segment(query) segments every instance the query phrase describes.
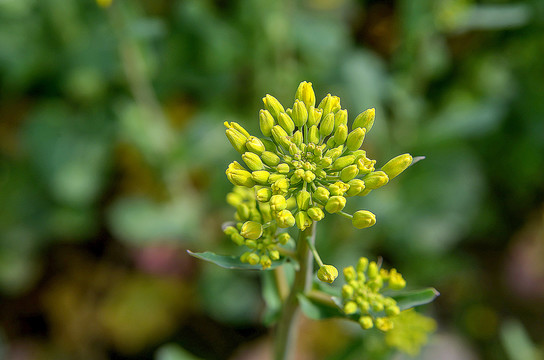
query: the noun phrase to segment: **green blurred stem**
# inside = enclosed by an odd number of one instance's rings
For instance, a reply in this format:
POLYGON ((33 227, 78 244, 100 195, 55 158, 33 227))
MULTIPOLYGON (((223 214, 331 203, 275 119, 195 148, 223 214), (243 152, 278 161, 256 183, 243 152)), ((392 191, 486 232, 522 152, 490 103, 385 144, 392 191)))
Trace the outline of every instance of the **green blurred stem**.
POLYGON ((299 232, 296 251, 299 264, 299 268, 296 272, 292 288, 283 306, 282 313, 276 331, 274 349, 274 360, 286 360, 293 359, 294 348, 293 346, 296 342, 296 337, 299 319, 299 308, 296 294, 310 290, 313 273, 313 257, 308 244, 315 244, 315 230, 316 224, 314 221, 311 226, 304 230, 299 232))

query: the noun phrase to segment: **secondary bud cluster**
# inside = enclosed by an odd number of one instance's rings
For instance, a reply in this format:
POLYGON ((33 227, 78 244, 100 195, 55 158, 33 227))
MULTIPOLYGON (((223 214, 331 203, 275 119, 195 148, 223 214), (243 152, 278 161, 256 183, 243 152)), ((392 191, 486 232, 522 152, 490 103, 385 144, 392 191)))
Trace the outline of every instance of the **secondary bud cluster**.
POLYGON ((384 289, 395 290, 399 290, 404 288, 406 283, 401 274, 394 269, 388 271, 379 267, 375 261, 370 262, 366 257, 361 257, 356 267, 351 267, 344 268, 343 273, 346 283, 342 288, 342 295, 344 311, 347 315, 355 314, 359 316, 359 323, 363 329, 369 329, 375 326, 382 331, 390 331, 393 327, 392 318, 399 314, 400 310, 393 298, 385 296, 381 293, 384 289))
POLYGON ((236 209, 235 218, 237 223, 224 227, 225 234, 229 236, 233 242, 240 246, 245 246, 248 250, 241 255, 241 261, 254 265, 260 264, 264 270, 272 265, 272 261, 280 259, 280 253, 278 249, 278 244, 284 245, 291 239, 287 233, 277 234, 277 226, 271 222, 271 207, 269 203, 256 201, 255 191, 246 187, 237 186, 227 196, 227 202, 236 209))
POLYGON ((412 163, 412 157, 408 154, 401 155, 391 160, 380 170, 375 169, 376 161, 368 158, 366 152, 361 149, 366 133, 372 128, 375 117, 375 109, 368 109, 356 117, 349 132, 347 111, 341 108, 339 97, 328 94, 316 107, 316 99, 311 83, 302 82, 297 89, 293 106, 286 109, 274 96, 266 95, 263 99, 264 107, 259 114, 261 132, 267 138, 259 138, 251 135, 241 126, 235 122, 225 123, 227 137, 235 149, 242 154, 243 165, 235 161, 230 164, 226 172, 228 178, 234 185, 255 188, 258 202, 269 204, 271 219, 280 229, 295 226, 303 230, 324 218, 325 213, 339 213, 352 219, 353 225, 358 228, 373 226, 376 220, 374 214, 365 210, 361 210, 352 215, 343 212, 347 197, 364 196, 371 191, 387 184, 389 180, 398 175, 412 163), (292 210, 286 204, 290 201, 296 202, 292 210))

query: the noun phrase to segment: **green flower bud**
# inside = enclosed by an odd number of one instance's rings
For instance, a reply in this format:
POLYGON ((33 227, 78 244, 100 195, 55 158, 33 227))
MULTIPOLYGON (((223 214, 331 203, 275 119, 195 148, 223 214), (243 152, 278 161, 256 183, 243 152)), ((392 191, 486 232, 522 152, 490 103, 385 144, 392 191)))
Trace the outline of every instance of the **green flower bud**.
POLYGON ((307 108, 314 106, 316 101, 315 94, 312 87, 312 83, 304 81, 302 82, 301 82, 296 92, 295 97, 297 99, 304 103, 307 108))
POLYGON ((353 214, 352 223, 356 228, 361 229, 373 226, 376 222, 376 219, 374 214, 369 211, 365 210, 359 210, 353 214))
POLYGON ((363 156, 359 157, 356 162, 357 165, 359 170, 359 174, 362 175, 368 174, 374 171, 374 165, 376 161, 368 159, 364 154, 363 156))
POLYGON ((256 199, 260 202, 267 202, 271 199, 272 195, 272 193, 271 189, 267 188, 262 188, 256 191, 256 199))
POLYGON ((248 261, 248 259, 251 254, 250 252, 244 252, 240 257, 241 262, 243 263, 247 263, 248 261))
POLYGON ((396 157, 392 159, 383 166, 381 170, 386 173, 390 181, 392 179, 401 173, 407 168, 409 167, 413 160, 412 156, 409 154, 404 154, 396 157))
POLYGON ((350 315, 356 313, 358 309, 358 307, 356 303, 352 301, 348 301, 344 306, 344 310, 343 308, 345 314, 350 315))
POLYGON ((338 271, 334 266, 330 265, 325 265, 321 266, 317 273, 317 276, 319 280, 324 282, 331 283, 336 279, 338 275, 338 271))
POLYGON ((230 128, 236 130, 242 134, 247 138, 248 138, 251 136, 248 131, 239 124, 235 122, 231 122, 230 125, 228 122, 224 122, 224 125, 228 128, 230 128))
POLYGON ((271 113, 274 118, 278 119, 279 115, 285 111, 283 107, 279 101, 274 97, 268 94, 263 98, 263 102, 266 109, 271 113))
POLYGON ((340 125, 339 125, 334 134, 334 140, 335 144, 339 145, 343 144, 346 140, 348 135, 348 130, 346 125, 342 124, 340 125))
POLYGON ((362 300, 358 302, 359 308, 360 308, 362 313, 367 314, 369 313, 370 309, 370 305, 368 301, 361 299, 362 300))
POLYGON ((359 149, 362 145, 364 141, 366 130, 363 128, 356 128, 352 131, 351 131, 347 137, 347 141, 346 145, 349 151, 355 151, 359 149))
POLYGON ((271 131, 275 123, 274 119, 270 112, 267 110, 260 110, 259 114, 260 128, 263 135, 269 137, 271 136, 271 131))
POLYGON ((300 154, 301 151, 300 150, 294 143, 290 143, 289 146, 289 153, 293 156, 297 155, 295 154, 300 154))
POLYGON ((271 173, 271 174, 268 181, 270 184, 274 184, 277 181, 283 179, 284 179, 287 177, 283 174, 275 173, 271 173))
POLYGON ((241 195, 237 193, 232 192, 227 194, 226 199, 227 203, 234 207, 238 206, 238 205, 244 201, 242 196, 241 195))
POLYGON ((247 258, 247 262, 251 265, 255 265, 259 264, 260 258, 257 254, 253 253, 250 253, 247 258))
POLYGON ((322 110, 320 109, 315 109, 314 107, 310 107, 308 111, 308 117, 307 124, 305 124, 309 127, 316 125, 317 126, 320 122, 322 115, 322 110))
POLYGON ((358 179, 353 179, 348 182, 349 188, 347 192, 346 191, 346 196, 355 196, 365 189, 365 185, 363 180, 358 179))
POLYGON ((332 113, 328 113, 321 122, 319 128, 320 136, 324 137, 330 135, 332 132, 334 128, 334 116, 332 113))
POLYGON ((263 232, 263 229, 262 224, 258 223, 254 221, 246 221, 242 226, 240 233, 244 238, 248 239, 255 240, 261 237, 263 232))
POLYGON ((258 138, 254 136, 252 136, 247 139, 245 146, 246 145, 247 150, 252 152, 260 156, 265 149, 265 147, 262 141, 258 138))
POLYGON ((329 190, 332 196, 343 196, 349 189, 349 185, 339 181, 338 181, 330 185, 329 186, 329 190))
POLYGON ((313 194, 313 198, 317 201, 323 204, 324 204, 328 201, 330 193, 326 188, 320 186, 315 190, 313 194))
POLYGON ((289 173, 290 168, 288 164, 284 163, 277 165, 277 171, 281 174, 285 174, 289 173))
POLYGON ((338 158, 333 162, 332 166, 332 170, 340 170, 350 165, 355 161, 355 157, 352 155, 347 155, 338 158))
POLYGON ((291 227, 296 224, 295 223, 295 219, 291 212, 288 210, 283 210, 277 213, 276 220, 278 227, 283 228, 287 228, 291 227))
POLYGON ((239 153, 243 153, 247 150, 245 144, 247 140, 247 137, 235 129, 229 128, 226 131, 226 135, 231 144, 239 153))
POLYGON ((269 250, 269 255, 271 259, 275 261, 280 259, 280 254, 278 250, 269 250))
POLYGON ((274 194, 282 194, 282 195, 286 194, 289 188, 289 180, 287 179, 280 179, 276 181, 272 185, 271 187, 274 194))
POLYGON ((228 179, 232 184, 240 186, 253 187, 255 184, 252 178, 252 174, 245 170, 235 170, 227 169, 226 174, 228 179))
POLYGON ((307 213, 310 218, 315 221, 319 221, 323 219, 325 216, 325 215, 321 208, 317 207, 312 207, 308 209, 307 213))
POLYGON ((299 209, 303 210, 307 210, 309 205, 310 199, 311 196, 309 192, 305 190, 302 190, 297 193, 296 198, 297 205, 299 209))
POLYGON ((312 183, 316 176, 313 172, 308 170, 309 171, 305 171, 303 178, 303 180, 307 183, 312 183))
POLYGON ((316 125, 312 125, 309 129, 308 136, 308 141, 315 144, 319 143, 320 138, 319 131, 316 125))
POLYGON ((247 220, 250 216, 250 211, 249 207, 245 204, 240 204, 237 208, 237 212, 238 218, 242 221, 243 221, 247 220))
POLYGON ((361 327, 365 330, 371 329, 373 326, 373 321, 371 316, 365 315, 366 316, 361 316, 359 319, 359 323, 361 327))
POLYGON ((243 236, 237 233, 238 234, 234 234, 231 236, 231 240, 237 245, 240 246, 244 244, 245 240, 243 236))
POLYGON ((264 151, 261 155, 261 158, 265 164, 271 167, 275 167, 276 166, 280 163, 280 159, 279 156, 272 152, 268 151, 264 151))
POLYGON ((308 117, 308 113, 306 105, 301 101, 297 100, 296 100, 294 104, 293 111, 293 116, 292 116, 294 124, 299 128, 305 125, 307 121, 308 117))
POLYGON ((327 141, 326 144, 328 148, 333 148, 336 144, 334 137, 335 136, 331 136, 327 141))
POLYGON ((365 129, 367 134, 370 131, 374 123, 375 117, 375 110, 376 109, 372 108, 364 111, 360 114, 358 115, 354 121, 352 128, 354 129, 359 127, 365 129))
POLYGON ((262 170, 258 171, 253 171, 252 174, 252 179, 257 183, 263 185, 267 184, 270 176, 270 173, 267 171, 262 170))
POLYGON ((295 128, 295 125, 293 121, 290 116, 283 112, 279 114, 278 119, 278 123, 288 134, 292 134, 295 128))
POLYGON ((266 255, 262 255, 260 259, 260 263, 263 269, 266 269, 270 267, 272 263, 270 257, 266 255))
POLYGON ((342 154, 343 150, 343 145, 341 145, 333 149, 328 150, 325 154, 326 157, 330 157, 333 161, 333 162, 342 154))
POLYGON ((374 171, 364 177, 365 186, 367 190, 371 190, 376 189, 385 185, 388 183, 389 179, 386 173, 382 171, 374 171))
POLYGON ((327 174, 326 173, 323 169, 319 169, 319 168, 314 171, 314 172, 316 176, 318 179, 322 179, 326 177, 327 174))
POLYGON ((370 279, 374 279, 378 277, 379 272, 378 267, 376 262, 373 261, 369 263, 367 272, 368 276, 370 279))
POLYGON ((275 125, 272 129, 272 135, 275 141, 286 149, 288 149, 291 142, 288 138, 288 135, 286 131, 281 126, 277 125, 275 125))
POLYGON ((394 305, 395 306, 391 306, 385 307, 385 311, 386 315, 391 317, 396 316, 400 314, 400 310, 398 306, 394 305))
POLYGON ((247 247, 252 250, 258 249, 257 248, 257 242, 255 240, 249 239, 245 239, 244 244, 247 247))
POLYGON ((354 268, 352 267, 354 266, 350 266, 345 268, 344 267, 343 274, 346 281, 347 282, 349 282, 355 279, 356 277, 356 273, 354 268))
POLYGON ((261 170, 265 167, 264 166, 260 158, 257 154, 250 152, 246 152, 242 155, 242 159, 250 169, 250 170, 254 171, 261 170))
POLYGON ((322 100, 318 106, 318 108, 322 110, 324 115, 326 115, 331 112, 332 105, 331 102, 332 97, 331 94, 326 94, 328 95, 324 98, 322 100))
MULTIPOLYGON (((347 125, 348 118, 347 110, 341 110, 335 113, 335 121, 334 128, 336 129, 341 125, 347 125)), ((346 137, 347 135, 347 126, 346 127, 346 137)), ((345 138, 343 142, 342 140, 342 144, 345 140, 345 138)))
POLYGON ((234 234, 238 234, 238 230, 233 226, 228 226, 222 231, 228 236, 230 236, 234 234))
POLYGON ((303 135, 301 131, 299 130, 297 130, 292 137, 291 140, 296 146, 300 148, 303 144, 303 135))
POLYGON ((318 161, 317 164, 319 166, 322 168, 328 168, 332 163, 332 159, 329 157, 324 157, 318 161))
POLYGON ((400 273, 397 272, 396 269, 392 269, 390 272, 388 287, 394 290, 399 290, 403 289, 406 285, 406 282, 400 273))
POLYGON ((283 210, 287 208, 287 203, 285 197, 281 195, 273 195, 270 199, 270 206, 273 211, 279 211, 283 210))
POLYGON ((278 242, 282 245, 286 245, 289 241, 291 238, 289 234, 287 233, 283 233, 279 235, 277 239, 278 239, 278 242))
POLYGON ((359 171, 356 165, 351 165, 342 169, 340 173, 340 179, 343 181, 347 182, 353 179, 357 176, 359 171))
POLYGON ((331 196, 327 202, 325 206, 325 210, 330 213, 335 213, 340 211, 344 208, 346 203, 346 199, 342 196, 331 196))
POLYGON ((392 321, 391 320, 391 319, 384 317, 380 317, 382 318, 376 318, 375 321, 376 327, 380 330, 384 332, 386 332, 392 329, 393 329, 394 326, 392 321))
POLYGON ((347 284, 346 284, 342 286, 342 297, 346 299, 348 299, 352 297, 354 293, 354 288, 351 286, 347 284))
POLYGON ((312 220, 307 214, 305 211, 299 211, 295 216, 295 221, 297 226, 300 230, 304 230, 308 227, 312 225, 312 220))
POLYGON ((368 258, 364 257, 360 257, 362 258, 359 258, 357 266, 357 272, 363 273, 366 272, 367 268, 368 268, 369 262, 368 258))

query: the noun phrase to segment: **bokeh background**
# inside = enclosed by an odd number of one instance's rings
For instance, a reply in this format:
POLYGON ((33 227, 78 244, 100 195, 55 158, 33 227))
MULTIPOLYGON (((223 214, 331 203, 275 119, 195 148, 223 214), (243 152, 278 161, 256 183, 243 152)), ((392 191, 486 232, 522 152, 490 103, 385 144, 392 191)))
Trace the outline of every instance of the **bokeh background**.
MULTIPOLYGON (((379 218, 375 227, 357 232, 343 217, 329 217, 319 225, 317 244, 324 261, 343 267, 361 256, 380 257, 403 273, 411 287, 435 286, 443 295, 420 311, 437 319, 437 330, 418 357, 426 359, 484 359, 531 360, 542 355, 544 328, 544 2, 487 0, 310 0, 300 1, 236 0, 114 0, 110 7, 102 0, 0 0, 0 358, 12 360, 41 359, 264 359, 271 333, 262 323, 263 305, 259 273, 225 270, 189 257, 186 250, 240 253, 221 232, 221 224, 233 216, 224 199, 231 186, 223 172, 229 162, 239 158, 224 136, 223 121, 236 121, 257 134, 261 98, 268 92, 289 106, 299 81, 311 81, 319 100, 329 92, 340 96, 352 119, 362 110, 375 106, 378 120, 365 142, 368 153, 382 165, 391 157, 404 152, 428 157, 383 189, 349 203, 352 209, 371 209, 379 218)), ((387 349, 378 333, 364 334, 344 322, 304 320, 298 359, 401 359, 407 356, 387 349)))

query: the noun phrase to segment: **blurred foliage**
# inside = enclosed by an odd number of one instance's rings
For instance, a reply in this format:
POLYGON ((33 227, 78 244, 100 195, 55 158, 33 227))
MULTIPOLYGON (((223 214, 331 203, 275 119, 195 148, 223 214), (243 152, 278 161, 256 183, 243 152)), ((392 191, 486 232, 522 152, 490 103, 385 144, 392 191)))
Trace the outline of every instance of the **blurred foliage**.
MULTIPOLYGON (((341 96, 351 118, 368 107, 376 107, 378 117, 366 146, 372 158, 388 159, 401 151, 428 157, 387 188, 352 206, 375 211, 381 225, 359 232, 339 218, 328 219, 319 227, 317 243, 326 260, 345 267, 361 256, 383 256, 386 263, 396 266, 414 286, 434 286, 443 294, 429 311, 438 319, 438 333, 419 356, 434 359, 447 352, 453 358, 516 359, 516 344, 543 349, 544 224, 544 104, 542 100, 544 7, 541 0, 384 0, 223 1, 219 0, 151 1, 116 0, 105 9, 90 0, 1 0, 0 5, 0 335, 0 355, 7 359, 124 359, 255 358, 267 352, 266 331, 261 324, 262 308, 258 277, 195 262, 183 253, 185 249, 235 252, 220 230, 230 212, 224 198, 230 187, 223 172, 234 153, 223 134, 222 121, 236 121, 254 132, 261 98, 268 92, 285 102, 301 80, 311 81, 320 99, 329 91, 341 96)), ((389 358, 393 355, 377 332, 363 336, 344 322, 319 325, 309 321, 299 347, 308 359, 389 358)))

